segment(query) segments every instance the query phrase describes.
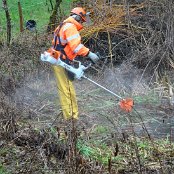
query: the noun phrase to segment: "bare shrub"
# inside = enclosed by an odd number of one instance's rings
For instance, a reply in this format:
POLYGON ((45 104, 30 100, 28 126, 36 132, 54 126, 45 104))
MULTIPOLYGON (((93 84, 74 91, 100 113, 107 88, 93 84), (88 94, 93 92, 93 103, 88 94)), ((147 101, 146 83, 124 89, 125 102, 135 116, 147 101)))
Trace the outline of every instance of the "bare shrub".
POLYGON ((148 73, 148 71, 151 75, 151 78, 153 78, 158 74, 161 78, 165 73, 165 72, 172 69, 171 63, 173 66, 174 56, 174 51, 173 53, 174 45, 174 39, 173 35, 174 29, 174 22, 173 24, 174 19, 173 17, 174 7, 172 1, 162 1, 156 2, 150 1, 148 7, 147 5, 147 10, 144 11, 139 19, 135 18, 132 20, 138 22, 138 25, 141 26, 144 31, 136 40, 137 41, 137 45, 132 56, 132 62, 144 71, 143 73, 148 73))

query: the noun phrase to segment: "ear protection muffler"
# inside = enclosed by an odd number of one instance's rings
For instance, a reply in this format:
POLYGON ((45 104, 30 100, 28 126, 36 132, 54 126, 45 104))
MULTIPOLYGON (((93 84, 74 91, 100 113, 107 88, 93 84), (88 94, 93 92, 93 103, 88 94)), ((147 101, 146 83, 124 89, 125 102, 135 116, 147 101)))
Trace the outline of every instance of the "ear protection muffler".
POLYGON ((80 16, 76 14, 72 14, 71 16, 78 22, 81 22, 82 20, 81 16, 80 16))
POLYGON ((83 20, 82 19, 81 16, 77 15, 76 14, 75 20, 79 22, 83 20))

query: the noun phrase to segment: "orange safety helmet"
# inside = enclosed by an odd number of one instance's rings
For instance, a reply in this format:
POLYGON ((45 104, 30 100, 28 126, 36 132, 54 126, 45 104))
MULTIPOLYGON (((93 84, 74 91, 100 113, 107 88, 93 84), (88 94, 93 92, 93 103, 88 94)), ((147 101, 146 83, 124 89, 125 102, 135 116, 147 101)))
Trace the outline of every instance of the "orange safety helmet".
POLYGON ((73 9, 72 8, 71 13, 74 14, 78 15, 84 20, 82 21, 86 22, 86 13, 84 9, 80 7, 77 7, 73 9))

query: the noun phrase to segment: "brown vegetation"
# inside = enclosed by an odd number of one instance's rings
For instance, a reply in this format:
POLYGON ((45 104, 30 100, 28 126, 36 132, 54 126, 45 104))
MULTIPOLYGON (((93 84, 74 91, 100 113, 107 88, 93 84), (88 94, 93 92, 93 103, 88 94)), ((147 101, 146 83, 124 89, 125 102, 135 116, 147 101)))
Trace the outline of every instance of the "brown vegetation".
MULTIPOLYGON (((59 126, 64 127, 66 123, 61 123, 61 119, 56 119, 52 122, 51 127, 34 127, 32 119, 39 119, 40 113, 45 106, 37 105, 37 102, 31 103, 36 106, 31 109, 22 99, 20 103, 15 100, 15 94, 18 89, 26 86, 27 81, 33 80, 36 81, 44 77, 50 78, 51 68, 39 62, 40 53, 45 50, 50 46, 50 39, 48 35, 40 36, 39 34, 25 31, 7 47, 2 45, 0 55, 0 123, 0 147, 8 150, 4 152, 0 152, 2 157, 0 162, 4 165, 13 169, 12 173, 49 173, 50 171, 58 173, 94 174, 100 173, 104 174, 109 172, 114 174, 143 173, 173 172, 172 164, 173 160, 172 144, 168 145, 169 150, 164 153, 159 150, 158 145, 152 150, 151 163, 158 163, 159 165, 153 167, 149 166, 142 162, 139 154, 141 150, 137 146, 136 139, 126 134, 122 134, 121 139, 115 139, 128 144, 123 148, 114 142, 107 142, 116 149, 112 152, 116 156, 120 153, 124 153, 127 158, 118 168, 117 164, 112 162, 111 158, 108 158, 108 166, 104 166, 98 161, 86 159, 79 153, 76 147, 76 141, 79 136, 79 132, 74 129, 73 124, 69 123, 70 133, 66 132, 71 139, 66 142, 59 141, 60 135, 59 126)), ((106 68, 118 66, 123 62, 127 62, 127 66, 133 67, 137 67, 142 71, 141 80, 145 75, 150 82, 161 79, 165 76, 173 72, 174 62, 174 19, 173 15, 174 11, 174 6, 172 0, 146 1, 134 4, 132 1, 125 1, 119 4, 112 0, 108 1, 83 1, 83 5, 92 12, 93 25, 87 27, 81 32, 85 44, 89 46, 92 51, 99 52, 101 56, 106 58, 106 68)), ((91 138, 87 136, 91 130, 87 132, 80 127, 80 133, 85 134, 85 138, 91 138)), ((120 115, 113 110, 109 112, 107 109, 107 114, 113 112, 115 117, 120 115)), ((101 70, 97 65, 94 69, 101 74, 101 70)), ((46 117, 52 111, 48 111, 42 116, 46 117)), ((150 138, 150 142, 154 148, 153 142, 150 138)), ((173 108, 168 109, 173 113, 173 108)), ((101 98, 101 96, 97 96, 97 100, 101 98)), ((87 100, 90 101, 90 94, 87 100)), ((101 136, 97 135, 97 138, 101 136)))

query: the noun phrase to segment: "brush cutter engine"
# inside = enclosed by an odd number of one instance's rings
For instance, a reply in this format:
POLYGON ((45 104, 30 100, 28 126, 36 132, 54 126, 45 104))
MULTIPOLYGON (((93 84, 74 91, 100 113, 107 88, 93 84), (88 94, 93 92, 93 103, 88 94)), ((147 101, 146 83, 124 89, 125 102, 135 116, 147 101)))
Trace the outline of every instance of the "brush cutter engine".
POLYGON ((45 51, 44 54, 41 54, 41 59, 43 62, 47 62, 54 65, 58 66, 58 65, 64 68, 68 71, 73 73, 74 74, 76 79, 81 79, 84 74, 84 70, 88 69, 91 65, 89 65, 86 67, 83 65, 82 65, 80 61, 74 60, 72 61, 77 64, 78 64, 76 69, 75 67, 72 66, 74 65, 70 65, 66 63, 59 58, 57 59, 53 57, 50 53, 45 51))

